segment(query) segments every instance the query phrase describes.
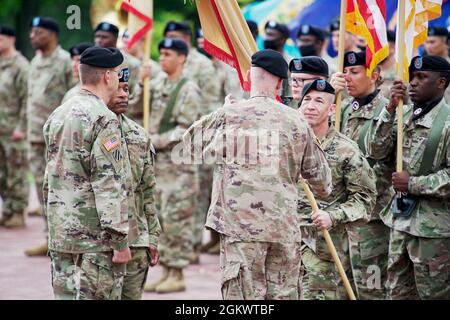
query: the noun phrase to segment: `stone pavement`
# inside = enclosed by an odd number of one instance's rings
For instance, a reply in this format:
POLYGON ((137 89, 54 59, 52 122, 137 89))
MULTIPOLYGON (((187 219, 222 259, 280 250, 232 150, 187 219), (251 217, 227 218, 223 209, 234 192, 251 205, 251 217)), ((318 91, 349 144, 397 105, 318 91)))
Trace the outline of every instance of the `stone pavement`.
MULTIPOLYGON (((0 227, 0 300, 18 299, 23 300, 48 300, 53 299, 51 280, 50 259, 46 257, 37 257, 33 258, 25 257, 24 249, 40 244, 44 241, 44 223, 41 217, 28 217, 26 228, 10 230, 0 227)), ((185 272, 185 277, 188 289, 184 292, 168 294, 145 293, 143 299, 150 300, 160 300, 164 299, 171 300, 221 299, 220 286, 219 257, 210 255, 202 255, 200 259, 201 264, 189 266, 185 272)), ((162 274, 162 267, 156 266, 150 270, 147 281, 152 282, 162 274)))

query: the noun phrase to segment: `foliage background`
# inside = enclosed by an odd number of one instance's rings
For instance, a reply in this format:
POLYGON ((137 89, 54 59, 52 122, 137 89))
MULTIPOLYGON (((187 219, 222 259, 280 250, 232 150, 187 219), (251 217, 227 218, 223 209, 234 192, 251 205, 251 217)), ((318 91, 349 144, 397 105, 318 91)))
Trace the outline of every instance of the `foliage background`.
MULTIPOLYGON (((15 27, 17 32, 17 46, 19 50, 23 52, 25 56, 31 59, 34 54, 29 41, 29 26, 30 22, 34 16, 50 16, 56 19, 59 23, 61 29, 60 36, 60 42, 62 47, 66 50, 76 43, 87 41, 93 42, 93 28, 91 24, 90 12, 92 0, 0 0, 0 24, 7 24, 15 27), (81 10, 81 30, 69 30, 65 27, 66 21, 69 16, 66 12, 67 8, 72 5, 78 5, 81 10)), ((162 37, 162 33, 166 23, 171 20, 186 20, 190 22, 192 26, 198 27, 199 23, 195 6, 192 0, 154 0, 154 17, 155 23, 152 47, 152 57, 156 59, 158 55, 157 48, 157 44, 162 37)), ((242 7, 256 0, 237 0, 242 7)))

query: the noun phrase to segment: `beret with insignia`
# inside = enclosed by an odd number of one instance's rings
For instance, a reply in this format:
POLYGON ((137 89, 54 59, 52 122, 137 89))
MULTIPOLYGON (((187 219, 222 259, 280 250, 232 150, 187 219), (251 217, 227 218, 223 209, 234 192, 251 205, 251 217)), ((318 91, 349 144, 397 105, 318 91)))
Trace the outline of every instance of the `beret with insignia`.
POLYGON ((428 36, 439 36, 448 37, 449 35, 449 31, 444 27, 433 26, 428 29, 428 36))
POLYGON ((266 22, 264 30, 265 29, 271 29, 279 31, 282 34, 286 37, 289 37, 290 33, 289 29, 288 28, 285 24, 279 23, 273 20, 270 20, 266 22))
POLYGON ((412 78, 412 73, 415 71, 424 71, 445 72, 450 73, 450 63, 445 59, 439 56, 432 55, 428 55, 423 57, 417 56, 412 59, 409 68, 410 81, 412 78))
POLYGON ((168 49, 173 50, 181 54, 183 54, 187 56, 189 52, 189 49, 187 45, 183 40, 170 38, 165 38, 160 42, 158 46, 159 50, 164 49, 168 49))
POLYGON ((130 73, 129 68, 126 68, 122 69, 119 73, 119 82, 128 82, 129 80, 130 73))
POLYGON ((338 20, 333 20, 330 25, 329 28, 330 32, 337 31, 339 31, 340 27, 340 21, 338 20))
POLYGON ((349 67, 362 65, 360 66, 366 66, 366 53, 365 51, 357 52, 351 51, 344 54, 344 67, 349 67))
POLYGON ((49 30, 58 34, 59 32, 59 27, 57 23, 53 18, 45 17, 36 17, 32 19, 31 24, 31 28, 38 27, 40 27, 49 30))
POLYGON ((329 69, 328 65, 326 61, 320 57, 312 56, 309 56, 298 59, 292 59, 289 65, 289 69, 291 73, 301 73, 317 75, 328 77, 329 75, 329 69))
POLYGON ((283 56, 278 52, 274 50, 269 49, 265 49, 255 53, 252 57, 252 66, 261 68, 274 75, 283 79, 288 79, 288 65, 283 56))
POLYGON ((164 30, 164 34, 165 36, 167 32, 172 31, 179 31, 186 35, 192 36, 192 30, 189 24, 190 23, 188 23, 184 21, 171 21, 169 22, 168 22, 164 30))
POLYGON ((87 49, 94 46, 94 44, 84 42, 86 43, 80 43, 76 45, 71 47, 69 50, 72 59, 74 56, 78 56, 80 55, 87 49))
POLYGON ((388 42, 395 42, 396 40, 396 32, 391 30, 387 30, 387 38, 388 42))
POLYGON ((324 30, 321 29, 310 25, 302 25, 299 30, 297 34, 297 38, 299 38, 301 36, 307 35, 311 35, 316 37, 320 40, 324 40, 326 35, 324 30))
POLYGON ((80 63, 100 68, 114 68, 122 64, 124 60, 122 53, 118 49, 114 48, 110 48, 90 47, 83 52, 81 56, 80 63))
POLYGON ((102 22, 96 27, 95 32, 100 31, 101 31, 112 33, 117 39, 119 32, 119 28, 113 24, 106 22, 102 22))
POLYGON ((15 35, 15 29, 9 26, 4 25, 0 25, 0 34, 2 35, 14 37, 15 35))
POLYGON ((308 84, 303 88, 302 95, 302 99, 303 101, 303 97, 311 91, 317 91, 324 92, 335 95, 335 91, 334 89, 328 81, 320 79, 317 79, 312 82, 308 84))

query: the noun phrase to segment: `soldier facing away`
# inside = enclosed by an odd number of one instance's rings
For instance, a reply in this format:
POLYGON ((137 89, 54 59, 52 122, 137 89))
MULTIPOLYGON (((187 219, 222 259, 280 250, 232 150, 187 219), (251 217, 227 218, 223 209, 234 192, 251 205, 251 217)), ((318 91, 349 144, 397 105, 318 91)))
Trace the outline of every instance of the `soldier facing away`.
POLYGON ((128 184, 127 173, 130 169, 127 151, 122 142, 120 124, 115 114, 109 110, 105 103, 111 100, 117 92, 119 67, 123 61, 123 55, 116 49, 91 47, 81 55, 80 74, 82 87, 78 94, 56 109, 49 118, 44 127, 44 136, 47 149, 47 164, 44 187, 45 213, 48 221, 50 254, 52 261, 52 282, 55 299, 120 299, 125 271, 125 265, 131 258, 128 235, 128 211, 129 201, 127 197, 128 184))
POLYGON ((300 176, 307 179, 316 195, 327 196, 331 191, 331 174, 323 152, 318 145, 315 137, 305 120, 292 109, 275 100, 283 79, 287 79, 288 66, 281 54, 273 50, 263 50, 252 55, 251 82, 251 98, 234 104, 228 104, 195 123, 185 136, 184 142, 188 151, 192 145, 196 151, 210 152, 215 163, 212 199, 208 214, 206 226, 220 233, 221 240, 220 265, 222 277, 222 295, 224 299, 297 299, 300 261, 300 227, 296 211, 300 176), (250 145, 256 138, 266 142, 262 146, 250 145), (236 141, 241 141, 246 147, 242 148, 236 141), (198 139, 201 134, 204 139, 198 139))

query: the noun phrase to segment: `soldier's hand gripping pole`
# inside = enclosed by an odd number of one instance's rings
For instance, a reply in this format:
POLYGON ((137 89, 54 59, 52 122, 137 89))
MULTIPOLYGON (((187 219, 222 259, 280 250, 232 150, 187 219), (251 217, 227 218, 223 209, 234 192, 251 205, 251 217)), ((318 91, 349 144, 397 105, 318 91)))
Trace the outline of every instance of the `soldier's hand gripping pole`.
MULTIPOLYGON (((355 296, 352 288, 346 274, 339 257, 336 250, 329 233, 327 229, 323 229, 322 231, 329 250, 335 263, 338 270, 340 276, 343 282, 345 289, 350 300, 356 300, 356 296, 355 296)), ((319 210, 317 203, 314 196, 311 191, 308 184, 302 178, 301 183, 303 188, 311 205, 313 212, 319 210)))

